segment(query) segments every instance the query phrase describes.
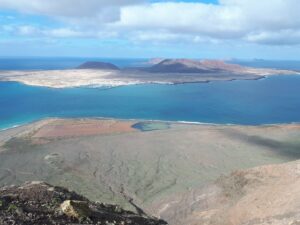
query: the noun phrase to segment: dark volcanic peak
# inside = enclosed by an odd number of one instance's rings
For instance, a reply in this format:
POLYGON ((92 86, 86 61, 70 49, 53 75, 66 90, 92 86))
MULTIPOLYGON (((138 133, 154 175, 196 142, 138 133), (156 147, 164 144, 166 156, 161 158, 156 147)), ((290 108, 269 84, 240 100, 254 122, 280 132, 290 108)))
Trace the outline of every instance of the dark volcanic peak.
POLYGON ((201 62, 191 60, 183 59, 166 59, 149 68, 148 69, 149 72, 169 73, 197 73, 206 72, 210 72, 212 71, 204 67, 199 63, 201 62))
POLYGON ((76 68, 81 69, 97 69, 101 70, 99 69, 106 70, 119 70, 119 68, 113 64, 104 62, 89 61, 84 63, 78 67, 76 68))
POLYGON ((54 187, 48 184, 41 182, 33 182, 18 186, 14 186, 4 187, 0 189, 0 225, 7 225, 15 224, 20 225, 29 225, 33 224, 38 225, 54 225, 79 224, 109 225, 164 225, 168 223, 161 220, 145 215, 139 215, 129 211, 126 211, 116 205, 109 205, 101 203, 92 202, 82 196, 61 187, 54 187))
POLYGON ((181 59, 165 59, 156 64, 151 67, 146 69, 149 72, 171 73, 207 73, 223 71, 228 71, 233 72, 239 70, 240 70, 244 67, 237 65, 225 63, 224 61, 218 60, 201 60, 181 59))

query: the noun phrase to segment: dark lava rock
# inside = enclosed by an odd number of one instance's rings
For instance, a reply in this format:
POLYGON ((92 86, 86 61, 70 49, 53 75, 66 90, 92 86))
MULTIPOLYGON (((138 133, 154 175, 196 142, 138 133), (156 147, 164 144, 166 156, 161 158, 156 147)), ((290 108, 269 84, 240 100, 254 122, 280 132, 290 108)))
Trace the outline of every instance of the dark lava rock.
POLYGON ((81 69, 97 69, 102 70, 100 69, 105 70, 119 70, 119 68, 113 64, 109 63, 101 62, 97 62, 89 61, 91 62, 86 62, 81 65, 78 67, 76 68, 81 69))
POLYGON ((119 225, 163 225, 167 224, 166 222, 147 215, 139 215, 132 212, 121 209, 119 206, 93 202, 82 196, 61 187, 55 187, 43 182, 30 182, 20 186, 11 186, 0 188, 0 224, 3 225, 63 225, 70 224, 119 225))

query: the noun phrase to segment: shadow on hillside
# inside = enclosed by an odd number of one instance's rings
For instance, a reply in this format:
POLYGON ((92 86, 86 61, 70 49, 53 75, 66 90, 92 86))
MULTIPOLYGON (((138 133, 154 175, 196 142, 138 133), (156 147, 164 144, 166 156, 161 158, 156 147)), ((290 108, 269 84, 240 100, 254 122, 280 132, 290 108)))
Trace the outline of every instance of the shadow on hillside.
POLYGON ((291 141, 280 141, 260 136, 254 135, 250 135, 240 132, 233 130, 227 130, 223 133, 227 136, 232 139, 237 139, 241 141, 246 143, 268 148, 276 153, 294 160, 295 159, 300 159, 300 141, 299 140, 291 141))

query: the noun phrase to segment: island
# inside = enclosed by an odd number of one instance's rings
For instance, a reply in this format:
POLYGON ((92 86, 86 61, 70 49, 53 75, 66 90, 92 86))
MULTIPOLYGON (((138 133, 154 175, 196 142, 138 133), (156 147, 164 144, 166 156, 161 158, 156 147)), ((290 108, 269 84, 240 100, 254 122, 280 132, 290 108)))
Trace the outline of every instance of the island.
POLYGON ((151 60, 148 66, 142 67, 119 68, 111 63, 97 62, 87 62, 74 69, 58 70, 13 71, 0 71, 0 81, 14 81, 23 83, 29 85, 57 88, 92 86, 100 87, 101 86, 107 86, 112 87, 126 85, 147 84, 151 83, 160 84, 172 84, 191 83, 217 81, 248 80, 254 80, 263 78, 267 76, 278 75, 283 75, 300 74, 298 71, 296 71, 247 67, 229 63, 219 60, 202 60, 180 59, 158 59, 151 60))

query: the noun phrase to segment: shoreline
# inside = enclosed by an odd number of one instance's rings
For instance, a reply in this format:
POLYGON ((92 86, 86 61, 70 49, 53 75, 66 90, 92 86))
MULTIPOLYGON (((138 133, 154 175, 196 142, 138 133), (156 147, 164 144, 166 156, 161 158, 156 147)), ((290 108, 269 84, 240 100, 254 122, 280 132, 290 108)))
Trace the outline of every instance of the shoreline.
MULTIPOLYGON (((8 125, 0 126, 0 132, 20 127, 40 121, 51 119, 80 119, 85 118, 107 120, 131 121, 142 122, 140 121, 147 122, 156 122, 178 124, 184 124, 203 125, 226 126, 270 126, 296 124, 300 124, 300 121, 285 122, 275 123, 259 123, 255 124, 239 123, 223 123, 205 122, 199 121, 177 120, 167 120, 140 118, 128 118, 106 117, 96 116, 88 117, 82 116, 84 117, 57 117, 39 117, 35 119, 22 121, 17 121, 17 123, 12 122, 8 125)), ((230 82, 237 81, 243 81, 238 79, 232 79, 230 80, 220 80, 206 81, 186 82, 170 84, 164 83, 155 83, 151 82, 142 84, 134 84, 137 85, 176 85, 195 84, 199 84, 228 81, 230 82)), ((254 79, 247 79, 249 80, 244 79, 244 81, 258 81, 264 79, 268 79, 272 77, 282 77, 283 75, 276 74, 278 75, 270 75, 264 76, 254 79)), ((14 83, 21 84, 27 86, 31 86, 19 81, 2 81, 0 78, 0 82, 5 83, 14 83)), ((91 89, 96 88, 101 88, 101 87, 81 86, 79 87, 72 87, 75 88, 81 89, 86 88, 91 89)), ((102 87, 104 90, 115 88, 119 87, 133 85, 129 84, 127 85, 118 86, 110 87, 102 87)), ((292 77, 299 74, 297 74, 284 75, 292 77)), ((42 86, 45 88, 50 88, 52 87, 42 86)), ((69 89, 67 88, 60 88, 63 89, 69 89)), ((5 120, 4 123, 5 124, 5 120)))
POLYGON ((299 122, 281 123, 276 123, 254 124, 246 124, 224 123, 211 123, 205 122, 191 121, 177 120, 179 121, 167 120, 144 119, 132 118, 126 119, 122 118, 108 117, 46 117, 44 118, 38 119, 27 122, 21 123, 7 127, 3 128, 0 128, 0 133, 3 132, 23 127, 32 125, 36 123, 51 121, 56 120, 61 120, 65 121, 72 120, 95 120, 104 121, 108 120, 121 121, 125 122, 126 121, 138 123, 142 122, 147 123, 166 123, 178 125, 193 125, 198 126, 196 125, 203 126, 223 126, 228 127, 232 126, 253 127, 276 126, 283 126, 296 125, 296 126, 300 125, 300 120, 299 122))
POLYGON ((63 85, 65 86, 48 84, 33 83, 25 81, 15 80, 9 80, 1 79, 1 74, 0 77, 0 82, 3 83, 16 83, 28 86, 55 89, 66 89, 85 88, 89 88, 93 89, 102 88, 108 89, 122 87, 130 86, 147 85, 170 85, 177 86, 175 85, 194 84, 206 84, 216 82, 223 82, 246 81, 258 81, 263 79, 267 79, 271 77, 278 76, 300 76, 300 71, 299 73, 283 74, 261 75, 258 77, 233 78, 217 79, 211 79, 195 81, 168 82, 166 81, 160 82, 162 81, 135 81, 120 83, 119 81, 116 83, 107 84, 107 81, 106 83, 98 84, 93 84, 71 85, 63 85))
POLYGON ((222 72, 210 74, 211 73, 170 73, 166 72, 156 73, 152 73, 140 71, 124 71, 81 69, 51 70, 33 70, 29 71, 19 70, 6 71, 4 70, 0 71, 0 82, 9 82, 9 81, 21 83, 25 85, 41 87, 55 88, 59 89, 64 88, 99 88, 104 87, 108 88, 133 85, 145 85, 150 84, 173 85, 195 83, 206 83, 218 81, 252 80, 257 80, 266 78, 272 76, 289 76, 300 75, 300 72, 287 70, 267 70, 256 68, 251 69, 253 70, 246 70, 243 72, 238 73, 234 72, 222 72))

